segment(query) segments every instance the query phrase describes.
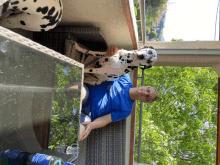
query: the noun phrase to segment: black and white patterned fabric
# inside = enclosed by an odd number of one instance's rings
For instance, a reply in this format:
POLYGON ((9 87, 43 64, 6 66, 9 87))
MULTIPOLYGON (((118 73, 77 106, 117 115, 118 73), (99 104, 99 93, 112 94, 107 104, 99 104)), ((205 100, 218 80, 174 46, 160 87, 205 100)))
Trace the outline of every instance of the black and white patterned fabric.
POLYGON ((54 28, 55 27, 60 23, 62 17, 63 9, 62 0, 11 0, 6 2, 2 5, 2 9, 0 12, 4 13, 6 9, 10 10, 10 13, 1 22, 1 26, 9 28, 19 28, 31 31, 47 31, 54 28))

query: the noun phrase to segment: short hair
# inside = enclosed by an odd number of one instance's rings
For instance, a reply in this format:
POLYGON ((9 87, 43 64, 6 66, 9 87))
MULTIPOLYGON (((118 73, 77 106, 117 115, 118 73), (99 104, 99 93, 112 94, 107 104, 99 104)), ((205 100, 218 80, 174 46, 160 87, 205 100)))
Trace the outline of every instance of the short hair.
POLYGON ((155 98, 153 101, 149 101, 146 103, 151 103, 157 100, 158 100, 158 91, 154 88, 151 86, 147 86, 145 87, 149 87, 154 89, 156 93, 155 98))

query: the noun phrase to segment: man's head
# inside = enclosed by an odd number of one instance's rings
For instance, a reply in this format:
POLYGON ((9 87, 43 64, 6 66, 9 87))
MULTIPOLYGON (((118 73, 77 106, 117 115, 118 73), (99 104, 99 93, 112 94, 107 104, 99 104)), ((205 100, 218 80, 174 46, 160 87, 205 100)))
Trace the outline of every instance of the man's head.
POLYGON ((136 100, 139 100, 140 102, 147 103, 151 103, 157 100, 158 98, 158 94, 157 90, 150 86, 143 86, 136 88, 137 89, 136 92, 136 100))

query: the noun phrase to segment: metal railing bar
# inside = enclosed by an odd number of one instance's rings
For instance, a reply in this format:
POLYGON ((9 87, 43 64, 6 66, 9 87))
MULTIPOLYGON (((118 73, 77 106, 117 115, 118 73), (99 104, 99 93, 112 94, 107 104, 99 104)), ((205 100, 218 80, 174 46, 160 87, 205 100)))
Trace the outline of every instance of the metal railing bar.
MULTIPOLYGON (((137 159, 138 163, 140 163, 141 151, 141 137, 142 123, 142 118, 143 108, 143 104, 144 103, 140 102, 140 109, 139 124, 139 130, 138 145, 138 161, 137 159)), ((142 68, 141 67, 142 71, 142 75, 141 86, 145 85, 144 84, 144 70, 146 69, 142 68)))

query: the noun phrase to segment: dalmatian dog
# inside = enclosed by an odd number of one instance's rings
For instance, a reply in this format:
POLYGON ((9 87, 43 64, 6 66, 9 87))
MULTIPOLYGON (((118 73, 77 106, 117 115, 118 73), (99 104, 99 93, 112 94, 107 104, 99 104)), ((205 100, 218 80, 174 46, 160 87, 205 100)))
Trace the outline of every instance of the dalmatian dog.
POLYGON ((154 63, 156 62, 157 58, 157 53, 153 47, 147 47, 149 46, 144 47, 140 50, 134 50, 130 51, 122 49, 117 51, 113 56, 109 57, 105 56, 105 52, 99 52, 81 49, 78 45, 76 45, 76 49, 81 52, 89 54, 99 58, 99 59, 93 62, 84 68, 84 83, 92 85, 98 85, 104 82, 109 81, 113 81, 132 71, 135 67, 136 68, 140 66, 144 66, 147 70, 147 68, 151 68, 154 63))
POLYGON ((5 8, 9 9, 6 17, 0 21, 1 26, 9 28, 19 28, 31 31, 47 31, 54 28, 55 27, 60 23, 62 16, 63 11, 63 7, 62 0, 9 0, 4 4, 4 8, 3 8, 1 13, 4 13, 6 9, 5 8))

